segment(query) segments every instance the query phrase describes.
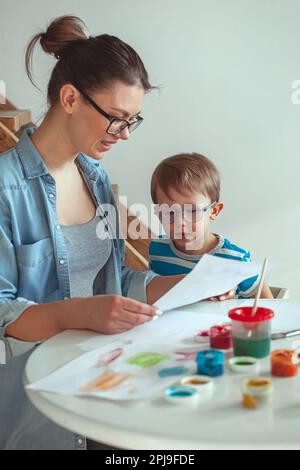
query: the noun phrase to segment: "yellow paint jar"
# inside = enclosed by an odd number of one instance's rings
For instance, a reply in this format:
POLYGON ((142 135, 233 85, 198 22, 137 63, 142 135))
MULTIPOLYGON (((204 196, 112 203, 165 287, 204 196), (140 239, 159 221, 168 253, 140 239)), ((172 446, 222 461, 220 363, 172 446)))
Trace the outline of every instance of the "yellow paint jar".
POLYGON ((272 382, 269 378, 265 377, 253 377, 245 380, 242 387, 243 399, 242 403, 244 408, 251 409, 255 409, 270 404, 272 400, 273 390, 273 386, 272 382))

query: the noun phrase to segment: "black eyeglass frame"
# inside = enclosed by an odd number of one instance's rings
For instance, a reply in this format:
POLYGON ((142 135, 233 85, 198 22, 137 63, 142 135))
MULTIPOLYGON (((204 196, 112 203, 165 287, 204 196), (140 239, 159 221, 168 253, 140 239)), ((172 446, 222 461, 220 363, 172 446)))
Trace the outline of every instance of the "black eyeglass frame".
POLYGON ((130 122, 124 119, 117 118, 108 114, 101 108, 95 102, 92 98, 77 88, 78 90, 81 94, 92 106, 97 112, 108 120, 110 124, 109 125, 106 130, 107 133, 111 135, 116 135, 123 131, 127 126, 129 133, 133 132, 143 121, 144 119, 139 115, 136 116, 134 121, 130 122), (119 130, 115 132, 109 131, 109 130, 112 125, 116 121, 120 122, 124 122, 124 124, 119 130))

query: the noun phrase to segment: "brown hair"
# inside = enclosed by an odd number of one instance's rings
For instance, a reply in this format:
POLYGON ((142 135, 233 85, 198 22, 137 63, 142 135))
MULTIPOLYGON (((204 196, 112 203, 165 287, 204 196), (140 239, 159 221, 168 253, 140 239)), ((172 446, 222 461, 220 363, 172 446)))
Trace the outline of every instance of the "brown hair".
POLYGON ((35 85, 32 78, 32 59, 34 47, 38 41, 45 52, 52 55, 58 60, 52 72, 48 86, 48 103, 52 106, 58 101, 60 88, 66 83, 70 83, 86 94, 102 88, 110 88, 113 80, 119 80, 129 85, 140 85, 146 92, 154 88, 150 85, 147 72, 141 59, 134 49, 117 37, 106 34, 99 35, 94 37, 88 37, 84 31, 85 25, 80 18, 73 16, 62 16, 51 22, 46 31, 36 34, 30 41, 27 47, 25 61, 27 74, 31 82, 35 85))
POLYGON ((211 202, 218 202, 220 197, 220 178, 219 173, 215 165, 206 157, 197 153, 183 153, 165 159, 159 163, 152 176, 151 185, 151 194, 153 202, 157 204, 157 199, 156 192, 158 187, 168 196, 168 192, 170 188, 190 192, 194 191, 210 197, 211 202))

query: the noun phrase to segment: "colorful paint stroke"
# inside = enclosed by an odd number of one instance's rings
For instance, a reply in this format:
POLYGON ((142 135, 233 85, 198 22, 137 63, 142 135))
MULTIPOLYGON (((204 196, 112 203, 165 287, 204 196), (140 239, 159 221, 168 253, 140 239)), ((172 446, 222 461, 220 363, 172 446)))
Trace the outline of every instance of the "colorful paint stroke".
POLYGON ((177 366, 175 367, 165 368, 158 371, 158 375, 162 378, 167 377, 181 375, 189 371, 188 370, 186 367, 182 366, 177 366))
POLYGON ((100 376, 84 385, 79 389, 83 392, 104 391, 109 391, 117 387, 125 382, 130 376, 130 374, 111 371, 107 371, 100 376))
POLYGON ((155 366, 155 365, 164 360, 169 359, 169 356, 157 353, 147 352, 142 352, 135 355, 126 361, 126 363, 144 368, 147 368, 155 366))
POLYGON ((119 357, 124 353, 124 349, 122 348, 116 348, 109 352, 101 355, 100 356, 97 361, 97 362, 94 367, 98 368, 106 366, 115 360, 119 357))
POLYGON ((195 359, 197 354, 200 351, 198 350, 192 350, 188 351, 177 351, 174 353, 182 357, 176 359, 176 361, 182 361, 193 360, 195 359))

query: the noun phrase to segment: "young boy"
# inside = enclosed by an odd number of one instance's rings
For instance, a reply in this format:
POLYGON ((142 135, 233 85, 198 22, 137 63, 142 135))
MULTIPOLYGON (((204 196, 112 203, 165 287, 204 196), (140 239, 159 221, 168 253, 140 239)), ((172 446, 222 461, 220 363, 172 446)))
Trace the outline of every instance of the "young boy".
MULTIPOLYGON (((191 154, 180 154, 164 159, 156 168, 153 174, 151 184, 151 193, 156 212, 167 235, 151 241, 149 249, 150 269, 161 275, 185 274, 191 271, 195 265, 205 253, 224 258, 246 262, 250 262, 250 252, 237 246, 221 236, 211 232, 210 221, 216 220, 223 208, 223 204, 220 200, 220 179, 218 171, 214 164, 206 157, 196 153, 191 154)), ((258 275, 242 281, 237 287, 235 293, 236 297, 254 297, 258 284, 258 275)), ((271 291, 267 284, 264 284, 261 295, 262 298, 273 298, 271 291)))

